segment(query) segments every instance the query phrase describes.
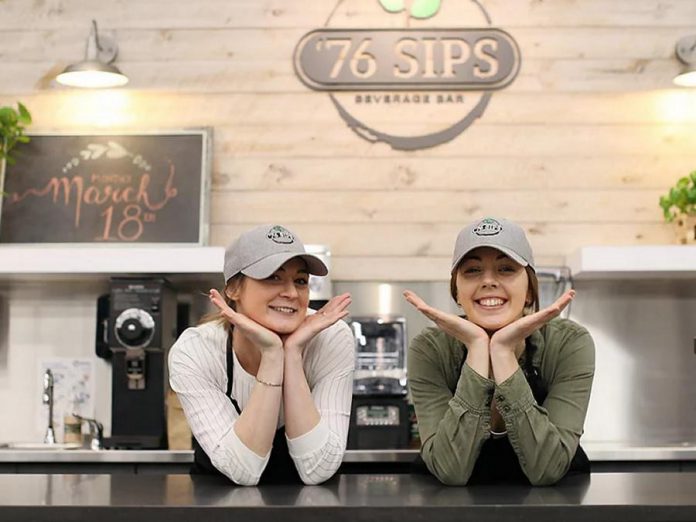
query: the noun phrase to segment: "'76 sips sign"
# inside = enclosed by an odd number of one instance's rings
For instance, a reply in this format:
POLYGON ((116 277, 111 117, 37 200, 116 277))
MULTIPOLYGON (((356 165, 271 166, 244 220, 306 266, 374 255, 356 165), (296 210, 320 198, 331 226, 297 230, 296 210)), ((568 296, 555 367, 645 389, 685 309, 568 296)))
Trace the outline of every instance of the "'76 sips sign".
POLYGON ((512 81, 517 71, 517 49, 514 41, 506 32, 496 29, 371 30, 326 30, 311 31, 299 42, 296 53, 297 74, 308 87, 318 90, 399 90, 456 88, 461 89, 495 89, 503 87, 512 81))
POLYGON ((478 16, 485 22, 480 27, 410 28, 410 19, 425 20, 434 16, 442 9, 440 0, 414 0, 407 9, 408 0, 379 0, 374 4, 361 0, 346 0, 356 2, 375 19, 387 18, 393 27, 392 15, 399 13, 406 16, 405 28, 329 28, 331 17, 327 22, 327 27, 310 31, 299 40, 294 53, 294 65, 297 76, 308 88, 327 92, 339 114, 351 129, 370 142, 383 142, 398 150, 416 150, 435 146, 452 140, 482 115, 494 91, 506 87, 515 79, 520 67, 520 52, 517 43, 507 32, 491 26, 490 17, 479 0, 452 0, 446 19, 455 22, 457 15, 469 22, 478 16), (410 129, 420 126, 417 135, 401 135, 400 119, 410 129), (374 125, 367 122, 371 119, 378 119, 374 125), (379 104, 381 111, 373 110, 379 104))

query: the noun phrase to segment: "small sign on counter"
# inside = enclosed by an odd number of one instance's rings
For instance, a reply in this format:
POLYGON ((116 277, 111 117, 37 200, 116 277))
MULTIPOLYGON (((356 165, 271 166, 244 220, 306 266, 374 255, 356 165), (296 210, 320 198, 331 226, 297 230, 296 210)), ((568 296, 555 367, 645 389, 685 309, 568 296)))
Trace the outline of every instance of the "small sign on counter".
MULTIPOLYGON (((40 360, 39 365, 37 392, 37 401, 41 401, 40 395, 46 370, 51 370, 53 378, 53 427, 57 442, 76 442, 76 440, 64 441, 64 434, 65 430, 64 421, 65 417, 76 413, 82 416, 94 417, 95 402, 94 362, 90 359, 55 357, 40 360)), ((44 433, 48 425, 49 405, 44 403, 40 408, 37 408, 36 427, 44 433)))

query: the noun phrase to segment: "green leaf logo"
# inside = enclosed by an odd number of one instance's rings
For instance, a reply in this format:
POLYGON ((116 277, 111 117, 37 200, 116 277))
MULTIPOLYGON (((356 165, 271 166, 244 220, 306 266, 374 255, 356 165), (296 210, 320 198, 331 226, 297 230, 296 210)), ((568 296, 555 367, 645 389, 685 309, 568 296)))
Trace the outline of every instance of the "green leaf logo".
POLYGON ((397 13, 403 11, 405 7, 404 0, 379 0, 380 3, 385 10, 391 13, 397 13))
MULTIPOLYGON (((425 19, 432 17, 437 13, 440 7, 441 0, 413 0, 410 9, 410 16, 414 18, 425 19)), ((405 0, 378 0, 385 10, 391 13, 397 13, 403 11, 405 8, 405 0)))
POLYGON ((424 19, 429 18, 433 16, 437 13, 440 8, 441 0, 415 0, 411 7, 411 16, 415 18, 424 19))

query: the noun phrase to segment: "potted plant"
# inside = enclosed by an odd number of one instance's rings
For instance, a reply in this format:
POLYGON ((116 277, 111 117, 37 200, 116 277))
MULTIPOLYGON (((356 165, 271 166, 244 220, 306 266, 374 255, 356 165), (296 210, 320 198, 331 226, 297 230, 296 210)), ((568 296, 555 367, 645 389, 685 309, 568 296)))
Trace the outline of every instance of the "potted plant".
POLYGON ((15 159, 11 154, 13 150, 18 143, 26 143, 31 140, 24 132, 27 125, 31 124, 32 120, 30 113, 22 103, 18 102, 17 109, 9 106, 0 107, 0 217, 2 212, 2 203, 4 195, 3 189, 5 177, 6 165, 15 163, 15 159))
POLYGON ((682 244, 696 243, 696 171, 692 171, 689 175, 679 179, 666 195, 660 197, 660 205, 663 211, 664 217, 666 222, 675 222, 677 226, 677 230, 678 242, 682 244))

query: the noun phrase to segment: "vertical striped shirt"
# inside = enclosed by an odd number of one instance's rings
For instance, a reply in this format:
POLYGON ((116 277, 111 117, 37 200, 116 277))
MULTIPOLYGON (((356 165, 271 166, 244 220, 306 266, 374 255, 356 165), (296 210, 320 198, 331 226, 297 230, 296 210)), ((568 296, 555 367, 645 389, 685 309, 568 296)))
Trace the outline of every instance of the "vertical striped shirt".
MULTIPOLYGON (((219 322, 211 322, 185 330, 169 352, 170 386, 177 393, 193 435, 216 468, 238 485, 257 485, 271 454, 262 457, 253 452, 238 438, 233 427, 239 415, 226 395, 227 385, 227 366, 226 362, 227 332, 225 325, 219 322)), ((354 341, 351 330, 345 322, 340 321, 316 335, 307 345, 303 353, 303 368, 314 402, 320 415, 320 421, 312 430, 294 439, 287 439, 290 455, 303 482, 307 484, 318 484, 330 478, 341 464, 346 445, 351 407, 353 374, 355 364, 354 341)), ((255 377, 245 371, 234 354, 233 381, 231 395, 242 410, 248 402, 256 382, 255 377)), ((277 426, 284 426, 283 408, 281 403, 277 426)))

